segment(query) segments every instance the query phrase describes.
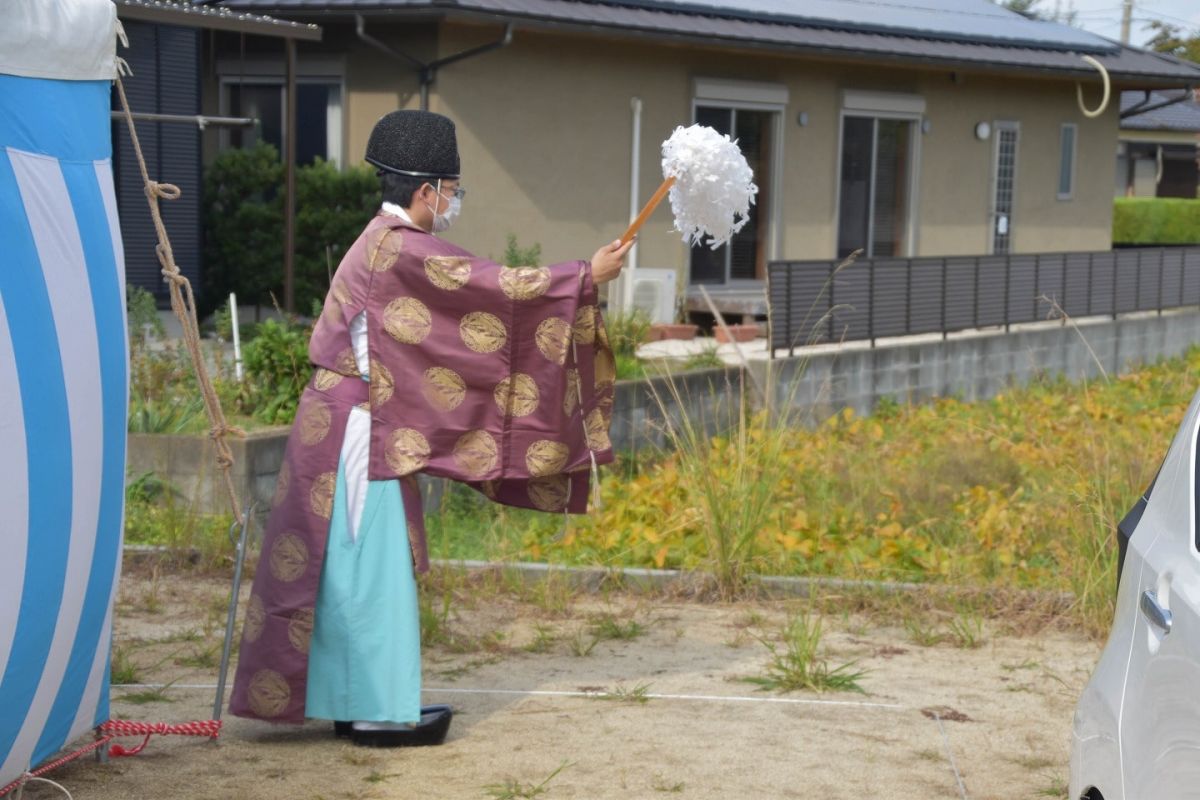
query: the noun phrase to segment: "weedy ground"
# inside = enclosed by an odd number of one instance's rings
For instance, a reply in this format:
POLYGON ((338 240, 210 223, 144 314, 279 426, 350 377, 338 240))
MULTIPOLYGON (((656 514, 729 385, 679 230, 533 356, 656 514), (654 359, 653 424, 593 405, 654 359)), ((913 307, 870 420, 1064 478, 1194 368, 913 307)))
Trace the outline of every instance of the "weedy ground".
MULTIPOLYGON (((797 786, 821 798, 959 797, 951 752, 972 798, 1063 796, 1071 711, 1100 647, 1071 624, 1069 606, 1040 594, 1013 590, 965 592, 941 586, 895 593, 864 587, 815 587, 810 598, 721 600, 710 583, 678 584, 669 591, 638 592, 614 579, 588 591, 573 587, 561 573, 535 584, 499 569, 469 571, 437 566, 423 581, 423 596, 431 606, 423 648, 425 702, 450 702, 457 710, 449 741, 441 748, 389 751, 360 749, 335 738, 327 721, 279 727, 228 716, 218 744, 180 737, 155 737, 144 755, 98 766, 85 759, 53 774, 80 800, 115 797, 152 800, 185 785, 196 800, 240 798, 548 797, 628 798, 675 794, 695 798, 784 797, 797 786), (909 627, 937 634, 928 646, 910 641, 909 627)), ((114 682, 144 684, 113 687, 112 716, 151 722, 210 718, 215 671, 208 654, 218 649, 229 577, 154 564, 127 558, 115 616, 114 682)), ((39 800, 52 794, 32 785, 26 795, 39 800)))
MULTIPOLYGON (((620 461, 603 472, 601 511, 568 521, 482 503, 467 490, 452 490, 430 526, 435 554, 450 558, 545 561, 573 565, 672 568, 721 574, 725 568, 735 582, 749 573, 908 582, 1000 592, 1023 588, 1070 595, 1073 620, 1097 637, 1108 629, 1115 583, 1115 525, 1151 481, 1196 388, 1200 349, 1115 378, 1083 382, 1044 380, 977 403, 947 398, 921 406, 884 402, 872 417, 856 417, 850 410, 809 426, 779 426, 762 417, 742 416, 728 436, 685 442, 676 452, 620 461)), ((962 618, 935 631, 913 630, 914 637, 949 636, 968 642, 979 638, 975 620, 962 618)))

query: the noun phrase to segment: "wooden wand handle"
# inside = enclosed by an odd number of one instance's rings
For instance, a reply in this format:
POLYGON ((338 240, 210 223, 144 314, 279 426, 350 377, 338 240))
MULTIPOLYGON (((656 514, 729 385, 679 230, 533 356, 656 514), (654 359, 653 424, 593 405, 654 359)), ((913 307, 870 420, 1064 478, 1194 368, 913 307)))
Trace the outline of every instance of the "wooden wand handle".
POLYGON ((658 189, 646 204, 621 238, 621 244, 623 245, 629 242, 643 226, 656 208, 660 204, 677 179, 673 176, 665 179, 658 189))

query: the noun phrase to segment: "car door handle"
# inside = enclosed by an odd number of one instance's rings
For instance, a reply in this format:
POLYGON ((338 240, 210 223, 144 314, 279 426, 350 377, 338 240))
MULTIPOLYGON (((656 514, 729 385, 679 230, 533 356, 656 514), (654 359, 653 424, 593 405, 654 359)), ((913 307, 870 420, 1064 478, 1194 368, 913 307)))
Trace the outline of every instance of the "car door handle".
POLYGON ((1155 590, 1149 589, 1142 594, 1140 606, 1142 612, 1150 622, 1161 629, 1165 635, 1171 631, 1173 620, 1172 612, 1159 604, 1155 590))

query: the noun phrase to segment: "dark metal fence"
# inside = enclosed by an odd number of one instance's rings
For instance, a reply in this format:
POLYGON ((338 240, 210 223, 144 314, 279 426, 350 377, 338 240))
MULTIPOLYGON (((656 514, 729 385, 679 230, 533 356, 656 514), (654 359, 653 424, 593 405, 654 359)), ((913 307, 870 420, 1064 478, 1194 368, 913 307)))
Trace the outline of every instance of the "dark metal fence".
POLYGON ((862 259, 837 271, 838 261, 771 261, 768 272, 773 349, 788 349, 820 342, 862 340, 917 334, 941 333, 1050 319, 1055 303, 1070 317, 1108 315, 1200 305, 1200 247, 1131 249, 1100 252, 862 259))

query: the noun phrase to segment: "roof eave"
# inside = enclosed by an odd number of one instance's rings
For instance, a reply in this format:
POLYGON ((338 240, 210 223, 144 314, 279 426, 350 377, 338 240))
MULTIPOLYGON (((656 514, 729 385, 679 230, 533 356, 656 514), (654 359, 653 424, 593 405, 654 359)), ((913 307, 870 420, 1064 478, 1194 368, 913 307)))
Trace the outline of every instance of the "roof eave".
MULTIPOLYGON (((517 19, 539 29, 584 32, 602 35, 624 35, 631 38, 687 44, 719 44, 722 48, 783 53, 807 57, 825 57, 848 62, 863 62, 918 66, 996 74, 1018 74, 1041 77, 1069 78, 1097 83, 1102 81, 1096 70, 1081 61, 1079 68, 1071 69, 1015 65, 1009 62, 965 60, 907 56, 901 54, 784 44, 769 41, 711 37, 616 26, 564 22, 560 20, 510 14, 499 14, 482 11, 446 8, 446 20, 483 21, 501 23, 517 19)), ((1150 76, 1139 73, 1110 72, 1110 77, 1118 89, 1200 88, 1200 67, 1194 77, 1150 76)), ((414 9, 394 9, 387 14, 407 16, 418 11, 414 9)))
POLYGON ((179 4, 136 0, 116 0, 118 19, 242 33, 308 41, 321 41, 322 29, 318 25, 278 19, 263 15, 220 8, 191 6, 189 0, 179 4))
MULTIPOLYGON (((354 14, 376 17, 440 19, 448 21, 483 22, 501 24, 516 22, 529 29, 578 32, 604 36, 692 45, 699 44, 733 50, 779 53, 812 58, 824 58, 846 62, 899 65, 991 74, 1022 75, 1033 77, 1069 79, 1092 83, 1101 82, 1100 74, 1081 59, 1077 68, 1016 64, 1010 61, 959 59, 808 45, 667 31, 626 25, 608 25, 591 22, 573 22, 560 19, 516 12, 499 12, 468 8, 455 4, 436 2, 422 2, 403 7, 380 8, 379 3, 351 3, 323 9, 295 0, 274 4, 272 14, 309 17, 318 16, 326 19, 353 18, 354 14)), ((1194 75, 1151 74, 1110 69, 1109 74, 1115 89, 1148 89, 1200 87, 1200 67, 1196 67, 1194 75)), ((1186 62, 1159 54, 1162 60, 1190 67, 1186 62)))

